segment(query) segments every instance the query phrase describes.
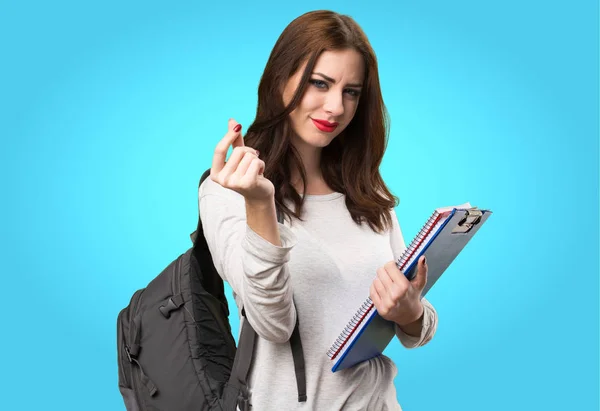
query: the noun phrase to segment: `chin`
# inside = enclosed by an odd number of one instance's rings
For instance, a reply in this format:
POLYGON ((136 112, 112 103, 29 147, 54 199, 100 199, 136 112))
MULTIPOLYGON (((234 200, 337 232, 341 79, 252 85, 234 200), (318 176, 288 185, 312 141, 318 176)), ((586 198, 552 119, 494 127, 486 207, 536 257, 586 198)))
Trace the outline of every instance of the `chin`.
POLYGON ((333 141, 336 136, 316 135, 318 136, 313 136, 308 142, 310 145, 315 147, 322 148, 327 146, 333 141))
POLYGON ((302 144, 312 147, 319 148, 323 148, 329 145, 344 129, 337 130, 337 129, 333 132, 323 132, 315 128, 312 123, 308 127, 304 127, 300 130, 296 130, 296 134, 302 144))
POLYGON ((328 146, 340 133, 340 132, 328 133, 317 131, 311 130, 311 132, 305 133, 302 138, 305 142, 314 147, 322 148, 328 146))

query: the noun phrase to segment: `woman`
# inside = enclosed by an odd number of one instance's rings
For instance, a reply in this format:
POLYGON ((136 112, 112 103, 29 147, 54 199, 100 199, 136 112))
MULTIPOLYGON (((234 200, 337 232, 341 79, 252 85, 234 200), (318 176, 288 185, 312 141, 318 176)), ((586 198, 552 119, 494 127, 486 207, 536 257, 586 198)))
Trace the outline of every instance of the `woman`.
POLYGON ((436 330, 437 316, 434 308, 419 295, 426 282, 427 262, 420 260, 416 278, 410 283, 394 264, 406 247, 393 207, 398 203, 382 180, 378 169, 385 150, 387 135, 386 113, 380 90, 376 57, 364 33, 352 18, 327 11, 316 11, 299 16, 283 31, 270 56, 260 83, 256 119, 243 138, 241 125, 230 119, 227 132, 215 149, 210 178, 199 188, 200 212, 207 241, 219 274, 231 285, 238 307, 244 306, 247 318, 259 336, 249 380, 253 408, 259 410, 328 410, 349 409, 400 410, 393 382, 397 369, 388 357, 382 356, 333 374, 326 351, 359 305, 369 294, 381 316, 396 323, 397 338, 407 348, 421 346, 431 339, 436 330), (293 361, 288 342, 298 316, 306 361, 307 403, 298 403, 293 361), (278 223, 276 209, 280 209, 286 219, 278 223), (226 153, 231 145, 233 154, 226 160, 226 153))

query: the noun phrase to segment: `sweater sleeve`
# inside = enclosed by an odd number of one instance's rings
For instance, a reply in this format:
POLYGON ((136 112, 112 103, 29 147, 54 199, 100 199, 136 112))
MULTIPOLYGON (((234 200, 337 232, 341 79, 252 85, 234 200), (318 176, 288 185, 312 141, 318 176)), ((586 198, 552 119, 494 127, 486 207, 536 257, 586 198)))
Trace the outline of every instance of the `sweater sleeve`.
MULTIPOLYGON (((422 328, 419 336, 415 336, 409 335, 402 331, 399 326, 395 325, 395 330, 396 336, 405 348, 414 348, 425 345, 432 339, 437 329, 438 317, 437 313, 433 306, 424 296, 421 301, 422 301, 424 309, 422 328)), ((395 211, 392 209, 393 228, 391 234, 391 245, 395 261, 400 258, 406 247, 401 228, 395 211)))
POLYGON ((204 234, 216 269, 223 280, 229 283, 233 290, 237 303, 244 307, 247 319, 259 336, 269 341, 279 343, 289 340, 296 322, 296 314, 287 263, 290 257, 290 253, 296 242, 295 234, 286 226, 279 224, 279 228, 282 246, 277 246, 264 239, 247 225, 244 198, 236 192, 223 188, 208 178, 201 188, 199 194, 199 211, 203 226, 204 234))

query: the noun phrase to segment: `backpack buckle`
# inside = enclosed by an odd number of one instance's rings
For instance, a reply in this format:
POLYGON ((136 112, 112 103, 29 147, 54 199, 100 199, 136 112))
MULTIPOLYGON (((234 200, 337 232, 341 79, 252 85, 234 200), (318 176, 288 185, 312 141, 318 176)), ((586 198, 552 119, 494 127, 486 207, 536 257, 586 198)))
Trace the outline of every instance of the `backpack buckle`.
POLYGON ((177 310, 178 309, 182 306, 184 302, 182 297, 180 293, 168 299, 166 306, 162 304, 159 308, 159 310, 164 317, 168 319, 170 316, 171 311, 177 310))
POLYGON ((248 399, 240 397, 238 400, 238 410, 241 411, 249 411, 249 403, 248 399))
POLYGON ((139 352, 139 346, 134 344, 131 348, 127 345, 125 345, 125 350, 127 357, 127 358, 130 363, 134 362, 134 361, 137 356, 139 352))
POLYGON ((131 363, 133 362, 133 360, 128 346, 125 346, 125 350, 127 357, 128 361, 131 363))
POLYGON ((237 403, 238 409, 240 411, 249 411, 250 409, 250 403, 249 396, 248 387, 244 385, 242 385, 238 393, 238 399, 237 403))

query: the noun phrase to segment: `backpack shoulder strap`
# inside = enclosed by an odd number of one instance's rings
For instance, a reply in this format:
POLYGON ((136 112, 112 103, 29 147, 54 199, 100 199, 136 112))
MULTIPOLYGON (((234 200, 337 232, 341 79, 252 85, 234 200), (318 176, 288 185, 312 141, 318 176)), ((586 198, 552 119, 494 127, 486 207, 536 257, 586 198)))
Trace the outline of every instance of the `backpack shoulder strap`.
POLYGON ((296 324, 290 339, 290 345, 293 358, 297 384, 298 396, 298 402, 306 402, 307 398, 306 391, 306 379, 305 362, 303 352, 302 344, 299 332, 299 326, 298 315, 296 324))
MULTIPOLYGON (((290 338, 290 346, 292 354, 297 384, 298 396, 298 402, 306 402, 307 398, 306 391, 306 379, 305 362, 303 352, 302 344, 299 331, 299 316, 297 313, 295 327, 290 338)), ((283 224, 284 220, 283 214, 278 206, 276 210, 277 214, 277 219, 279 223, 283 224)))
MULTIPOLYGON (((200 216, 198 216, 198 226, 196 230, 190 234, 190 238, 193 244, 194 243, 195 244, 197 236, 198 236, 199 228, 201 223, 200 220, 200 216)), ((198 190, 206 178, 210 175, 210 169, 207 169, 202 175, 199 182, 198 186, 198 190)))

